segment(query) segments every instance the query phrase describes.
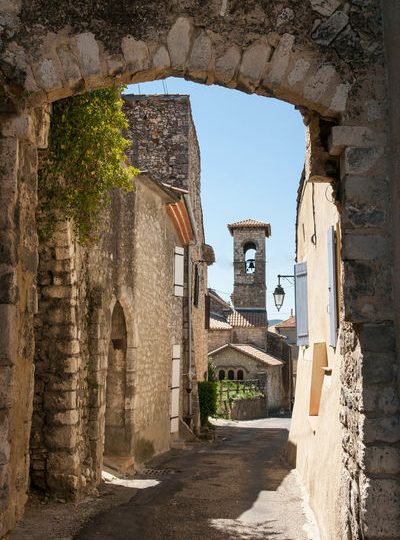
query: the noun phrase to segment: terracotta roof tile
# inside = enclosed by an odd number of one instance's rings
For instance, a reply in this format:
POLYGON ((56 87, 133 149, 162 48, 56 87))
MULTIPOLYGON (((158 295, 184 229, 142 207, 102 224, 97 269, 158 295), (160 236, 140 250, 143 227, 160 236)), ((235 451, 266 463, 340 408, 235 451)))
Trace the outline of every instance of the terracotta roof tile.
POLYGON ((275 325, 275 328, 295 328, 296 326, 296 320, 295 316, 291 316, 286 320, 279 323, 275 325))
POLYGON ((271 228, 270 224, 263 222, 251 219, 248 219, 236 222, 227 225, 228 228, 231 234, 232 235, 233 235, 232 231, 235 229, 240 228, 260 228, 264 229, 265 233, 265 236, 269 237, 271 234, 271 228))
POLYGON ((270 366, 279 366, 284 365, 282 361, 274 357, 262 350, 252 345, 248 344, 237 344, 229 343, 215 350, 208 353, 208 357, 214 355, 228 347, 232 348, 244 354, 262 362, 270 366))
POLYGON ((217 316, 214 314, 210 314, 210 330, 228 330, 232 328, 232 327, 227 321, 222 318, 217 316))
POLYGON ((224 312, 226 318, 229 323, 232 327, 263 327, 267 326, 267 316, 266 312, 258 311, 235 311, 229 312, 224 312))

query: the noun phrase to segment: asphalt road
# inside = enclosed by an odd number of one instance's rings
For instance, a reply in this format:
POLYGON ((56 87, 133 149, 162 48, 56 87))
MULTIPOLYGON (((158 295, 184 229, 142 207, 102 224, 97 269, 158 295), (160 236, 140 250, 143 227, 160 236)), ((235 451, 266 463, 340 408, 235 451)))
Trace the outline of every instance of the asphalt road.
MULTIPOLYGON (((192 540, 203 539, 210 540, 235 539, 318 540, 318 534, 309 516, 296 473, 290 470, 285 457, 289 420, 281 417, 243 422, 219 422, 216 442, 195 443, 185 450, 173 450, 153 460, 145 473, 132 481, 132 497, 128 502, 96 516, 75 536, 75 540, 192 540)), ((128 480, 123 490, 130 485, 128 480)))

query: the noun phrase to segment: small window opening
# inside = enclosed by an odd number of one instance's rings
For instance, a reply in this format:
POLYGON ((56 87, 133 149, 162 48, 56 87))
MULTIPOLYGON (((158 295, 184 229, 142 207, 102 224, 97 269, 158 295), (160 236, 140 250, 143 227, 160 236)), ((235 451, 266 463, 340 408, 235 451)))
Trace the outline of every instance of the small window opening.
POLYGON ((234 380, 235 377, 234 372, 233 370, 229 370, 228 373, 228 380, 234 380))
POLYGON ((244 374, 243 370, 239 369, 237 372, 237 380, 243 380, 244 378, 244 374))
POLYGON ((245 273, 248 274, 252 274, 255 272, 256 264, 256 246, 254 242, 247 242, 244 246, 243 251, 244 249, 245 269, 245 273))
POLYGON ((219 380, 221 381, 225 379, 225 371, 223 370, 219 370, 218 377, 219 380))

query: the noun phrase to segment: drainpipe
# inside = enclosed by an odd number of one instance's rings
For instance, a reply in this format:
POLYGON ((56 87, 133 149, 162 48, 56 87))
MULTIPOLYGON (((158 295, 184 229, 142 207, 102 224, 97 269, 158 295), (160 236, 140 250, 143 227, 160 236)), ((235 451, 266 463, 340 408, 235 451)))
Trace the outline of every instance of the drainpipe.
POLYGON ((192 347, 192 270, 191 247, 197 244, 197 235, 195 219, 189 195, 185 192, 184 196, 185 204, 188 211, 189 218, 194 237, 193 241, 189 242, 187 251, 188 257, 187 277, 188 289, 188 364, 188 383, 187 390, 189 394, 189 416, 192 420, 193 412, 192 383, 192 376, 193 378, 192 367, 193 354, 192 347))

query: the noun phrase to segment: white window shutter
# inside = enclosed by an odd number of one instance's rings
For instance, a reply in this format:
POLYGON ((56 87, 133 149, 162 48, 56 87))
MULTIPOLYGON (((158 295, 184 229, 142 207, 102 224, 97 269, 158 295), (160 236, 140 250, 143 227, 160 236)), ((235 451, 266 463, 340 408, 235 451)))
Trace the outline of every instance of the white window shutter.
POLYGON ((307 283, 307 262, 303 262, 295 265, 294 269, 295 279, 295 301, 296 321, 297 345, 308 345, 308 306, 307 283))
POLYGON ((328 257, 328 284, 329 302, 328 306, 329 316, 329 324, 330 328, 329 345, 336 348, 337 338, 338 321, 337 302, 337 278, 336 271, 337 273, 336 248, 336 234, 333 226, 328 228, 327 235, 328 257))
POLYGON ((184 290, 184 248, 176 246, 174 252, 174 292, 175 296, 183 296, 184 290))

